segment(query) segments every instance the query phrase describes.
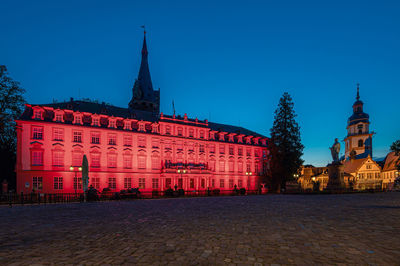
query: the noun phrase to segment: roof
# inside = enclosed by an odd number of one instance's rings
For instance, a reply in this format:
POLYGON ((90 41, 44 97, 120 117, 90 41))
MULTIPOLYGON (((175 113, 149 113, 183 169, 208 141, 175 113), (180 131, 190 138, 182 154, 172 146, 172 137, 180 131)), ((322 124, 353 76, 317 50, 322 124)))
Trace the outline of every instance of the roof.
POLYGON ((396 152, 390 152, 386 157, 382 172, 383 171, 389 171, 396 170, 397 168, 398 163, 396 162, 399 162, 400 156, 396 156, 395 153, 396 152))
POLYGON ((347 173, 354 173, 358 171, 358 170, 364 163, 368 158, 364 158, 360 159, 346 160, 344 163, 344 172, 347 173))
MULTIPOLYGON (((152 122, 159 122, 159 114, 150 112, 138 110, 131 110, 127 108, 118 107, 104 103, 100 103, 85 101, 78 101, 71 99, 72 101, 47 104, 34 104, 31 106, 51 107, 55 109, 64 109, 95 114, 102 114, 115 117, 128 118, 147 121, 152 122)), ((230 133, 249 135, 256 137, 266 138, 267 137, 242 127, 218 123, 208 122, 208 128, 215 131, 220 131, 230 133)), ((32 116, 31 111, 25 111, 21 118, 26 120, 30 120, 32 116)), ((171 121, 171 123, 184 124, 184 118, 180 116, 177 116, 177 121, 171 121), (182 121, 179 121, 179 118, 182 118, 182 121)), ((188 118, 188 121, 195 122, 195 119, 188 118)), ((163 115, 167 117, 171 117, 173 116, 163 115)))

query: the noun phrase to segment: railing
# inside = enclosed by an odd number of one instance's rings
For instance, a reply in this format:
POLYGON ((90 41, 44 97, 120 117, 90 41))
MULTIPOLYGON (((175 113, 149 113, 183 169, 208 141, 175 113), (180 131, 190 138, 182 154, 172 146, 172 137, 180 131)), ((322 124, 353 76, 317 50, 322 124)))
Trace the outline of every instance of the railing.
MULTIPOLYGON (((239 190, 241 189, 225 190, 213 189, 207 190, 194 190, 184 191, 180 189, 176 190, 156 191, 147 191, 136 193, 113 192, 109 191, 90 195, 87 195, 88 201, 99 201, 122 200, 145 199, 167 198, 182 197, 196 197, 219 196, 239 196, 260 194, 260 190, 239 190)), ((0 194, 0 205, 9 205, 18 204, 22 205, 27 204, 43 204, 62 203, 83 202, 84 197, 82 192, 80 193, 10 193, 0 194)))

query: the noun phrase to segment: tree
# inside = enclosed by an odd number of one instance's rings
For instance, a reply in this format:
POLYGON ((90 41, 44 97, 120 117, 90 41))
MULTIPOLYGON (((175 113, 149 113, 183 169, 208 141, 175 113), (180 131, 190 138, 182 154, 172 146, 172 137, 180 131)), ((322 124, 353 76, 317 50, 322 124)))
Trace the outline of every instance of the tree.
POLYGON ((19 118, 24 108, 25 101, 23 95, 25 91, 24 89, 20 87, 19 83, 13 80, 8 74, 6 66, 0 64, 0 170, 0 181, 6 178, 11 187, 15 186, 15 172, 14 172, 16 156, 16 140, 15 119, 19 118))
MULTIPOLYGON (((391 150, 391 151, 395 152, 395 155, 398 156, 400 155, 400 140, 396 140, 398 141, 393 142, 390 148, 391 150)), ((397 161, 397 168, 400 172, 400 156, 399 159, 397 161)))
POLYGON ((301 159, 304 147, 301 142, 300 132, 300 128, 298 124, 295 120, 296 115, 294 109, 294 105, 291 96, 285 91, 279 102, 277 109, 275 110, 275 114, 273 126, 270 131, 271 135, 269 144, 270 156, 270 166, 268 179, 272 189, 278 191, 286 188, 286 182, 292 180, 300 167, 304 161, 301 159))

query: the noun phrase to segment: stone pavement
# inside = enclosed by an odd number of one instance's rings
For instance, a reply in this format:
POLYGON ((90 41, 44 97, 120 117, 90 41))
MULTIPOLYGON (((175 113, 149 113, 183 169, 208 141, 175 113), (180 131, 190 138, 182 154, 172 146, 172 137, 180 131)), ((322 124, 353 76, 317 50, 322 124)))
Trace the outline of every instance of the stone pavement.
POLYGON ((170 199, 65 204, 0 207, 0 265, 37 264, 103 264, 115 265, 124 264, 147 265, 237 265, 297 264, 301 265, 318 264, 400 264, 400 193, 387 193, 365 194, 328 195, 277 195, 170 199))

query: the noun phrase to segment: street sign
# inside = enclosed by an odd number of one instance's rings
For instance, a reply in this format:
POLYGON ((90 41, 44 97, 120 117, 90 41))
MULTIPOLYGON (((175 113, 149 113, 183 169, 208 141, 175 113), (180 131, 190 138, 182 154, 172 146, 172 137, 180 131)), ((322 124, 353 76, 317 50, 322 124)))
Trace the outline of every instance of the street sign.
POLYGON ((25 188, 29 188, 30 185, 29 182, 26 182, 25 184, 25 188))

